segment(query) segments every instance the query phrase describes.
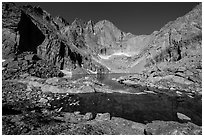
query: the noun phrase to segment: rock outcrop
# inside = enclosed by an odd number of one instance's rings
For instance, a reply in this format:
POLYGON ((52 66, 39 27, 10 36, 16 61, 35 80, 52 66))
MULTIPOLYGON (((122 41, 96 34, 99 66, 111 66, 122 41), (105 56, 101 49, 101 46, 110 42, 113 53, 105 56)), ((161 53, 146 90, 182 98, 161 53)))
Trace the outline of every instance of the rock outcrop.
POLYGON ((18 7, 13 3, 3 3, 3 59, 13 58, 20 54, 24 52, 31 52, 37 55, 40 59, 45 60, 60 69, 66 69, 71 71, 80 69, 81 73, 90 72, 86 70, 96 71, 97 72, 102 71, 107 72, 108 70, 104 67, 92 59, 89 54, 82 50, 80 47, 83 47, 83 41, 80 41, 78 34, 76 35, 71 30, 70 39, 65 35, 63 35, 62 31, 65 27, 69 26, 76 26, 74 22, 70 25, 61 17, 55 17, 53 18, 50 14, 43 10, 39 7, 35 7, 29 6, 18 7), (71 39, 73 35, 74 41, 71 39))
POLYGON ((33 54, 29 52, 25 52, 21 54, 20 54, 15 58, 10 58, 3 62, 3 68, 4 66, 3 75, 3 80, 12 79, 18 78, 19 76, 25 73, 27 73, 33 76, 36 76, 41 78, 60 77, 64 76, 64 75, 57 67, 50 63, 44 60, 42 60, 35 54, 33 54))
POLYGON ((19 44, 19 34, 17 30, 18 24, 20 21, 21 13, 19 8, 15 7, 16 6, 12 3, 8 3, 6 4, 2 4, 2 43, 2 54, 3 52, 2 57, 5 59, 9 57, 7 56, 14 56, 16 54, 17 50, 18 49, 16 49, 19 44))
POLYGON ((151 44, 152 48, 150 48, 149 53, 148 60, 146 66, 146 67, 149 71, 155 71, 149 68, 153 66, 155 68, 161 72, 170 73, 179 73, 176 75, 185 75, 198 73, 197 78, 200 80, 199 75, 201 76, 202 63, 201 60, 202 55, 201 51, 202 51, 201 47, 202 37, 202 12, 201 5, 196 6, 191 12, 187 13, 185 16, 181 17, 174 21, 169 23, 162 28, 159 32, 155 34, 155 38, 151 44), (189 74, 184 74, 187 73, 189 74))

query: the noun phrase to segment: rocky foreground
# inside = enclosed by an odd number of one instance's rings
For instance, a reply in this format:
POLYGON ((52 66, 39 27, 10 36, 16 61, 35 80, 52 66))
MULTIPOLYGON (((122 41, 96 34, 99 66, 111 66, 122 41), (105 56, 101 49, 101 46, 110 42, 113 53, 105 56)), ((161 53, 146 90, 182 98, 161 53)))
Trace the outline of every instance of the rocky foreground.
POLYGON ((88 76, 73 80, 66 77, 40 78, 27 73, 23 73, 17 78, 3 80, 2 95, 2 108, 3 112, 2 119, 2 128, 3 134, 12 135, 22 134, 33 135, 43 135, 47 134, 60 135, 96 135, 107 134, 112 135, 116 134, 131 135, 139 135, 164 134, 173 135, 171 134, 195 135, 202 134, 202 107, 201 96, 193 95, 193 100, 183 93, 179 94, 169 91, 154 89, 154 87, 140 87, 135 88, 135 92, 129 93, 129 92, 113 90, 97 80, 96 76, 88 76))

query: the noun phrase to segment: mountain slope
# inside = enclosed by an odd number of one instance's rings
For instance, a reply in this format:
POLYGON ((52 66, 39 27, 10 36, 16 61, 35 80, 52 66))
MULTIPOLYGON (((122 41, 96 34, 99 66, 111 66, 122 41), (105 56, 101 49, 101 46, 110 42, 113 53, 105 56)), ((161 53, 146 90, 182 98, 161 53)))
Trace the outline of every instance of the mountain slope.
MULTIPOLYGON (((73 39, 75 40, 77 39, 73 31, 70 35, 70 39, 61 33, 62 29, 69 25, 63 18, 57 17, 53 18, 50 14, 43 10, 39 7, 35 7, 29 6, 18 7, 13 3, 3 3, 3 48, 2 46, 3 54, 3 59, 14 58, 18 55, 24 52, 31 52, 35 54, 40 58, 47 61, 56 66, 60 69, 65 69, 69 71, 76 71, 79 73, 87 73, 87 70, 105 72, 108 70, 95 61, 91 59, 90 55, 82 50, 78 48, 78 46, 73 39)), ((74 27, 74 24, 70 25, 74 27)), ((84 44, 80 43, 80 46, 84 44)))
POLYGON ((29 6, 17 7, 12 3, 3 3, 3 59, 9 58, 26 51, 32 52, 38 55, 41 59, 46 60, 60 69, 64 69, 70 71, 75 71, 78 73, 95 73, 99 72, 128 73, 139 73, 148 78, 149 80, 154 82, 164 76, 168 75, 172 75, 173 78, 181 78, 188 83, 201 83, 201 76, 202 64, 201 60, 202 56, 201 50, 202 32, 202 13, 201 4, 196 7, 191 11, 182 17, 170 22, 158 31, 156 31, 150 35, 142 35, 138 36, 120 31, 114 24, 109 21, 105 20, 95 23, 91 21, 87 22, 77 19, 71 23, 66 22, 62 17, 53 17, 48 13, 39 7, 33 7, 29 6))
POLYGON ((113 33, 115 29, 110 23, 104 23, 108 21, 103 21, 96 24, 95 27, 101 25, 95 33, 98 38, 97 44, 102 45, 101 51, 99 55, 98 61, 110 68, 112 72, 124 72, 139 73, 145 69, 147 65, 147 69, 148 71, 150 66, 155 66, 155 64, 159 64, 160 62, 173 63, 173 64, 180 60, 181 63, 184 56, 183 54, 201 55, 201 53, 197 54, 200 50, 201 46, 202 45, 198 43, 201 41, 202 32, 201 11, 201 5, 199 5, 187 14, 185 16, 181 17, 174 21, 170 22, 161 29, 160 31, 152 33, 151 35, 143 35, 139 36, 129 35, 118 30, 117 29, 117 33, 113 33), (183 47, 190 46, 195 48, 193 52, 190 48, 184 49, 180 49, 180 47, 181 43, 185 43, 183 47), (167 49, 169 53, 163 53, 167 51, 167 49), (158 61, 159 57, 162 61, 158 61), (186 42, 191 40, 191 43, 186 42), (151 64, 152 61, 156 62, 151 64), (182 55, 179 53, 182 52, 182 55))
MULTIPOLYGON (((152 38, 147 47, 139 53, 138 58, 131 57, 132 68, 125 69, 131 72, 135 72, 141 74, 139 77, 136 75, 131 77, 122 78, 124 79, 133 81, 137 83, 137 79, 139 78, 141 83, 147 83, 162 88, 178 89, 188 91, 190 92, 195 91, 201 93, 202 91, 202 29, 202 5, 200 4, 191 11, 182 17, 170 22, 166 25, 159 31, 151 34, 152 38)), ((123 64, 122 62, 119 64, 123 64)))

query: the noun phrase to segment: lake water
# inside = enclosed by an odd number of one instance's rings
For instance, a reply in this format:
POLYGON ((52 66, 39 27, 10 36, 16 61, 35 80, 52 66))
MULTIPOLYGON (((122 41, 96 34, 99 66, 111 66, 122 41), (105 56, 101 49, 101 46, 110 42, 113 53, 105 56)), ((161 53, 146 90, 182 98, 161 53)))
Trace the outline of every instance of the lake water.
POLYGON ((108 86, 113 90, 123 90, 133 93, 142 92, 146 90, 155 92, 157 94, 150 94, 152 93, 138 95, 134 94, 110 93, 91 93, 77 94, 77 96, 80 96, 82 104, 81 108, 78 110, 86 112, 94 110, 98 112, 108 112, 116 116, 118 116, 135 121, 139 121, 144 123, 145 120, 151 121, 154 120, 162 120, 166 121, 168 120, 179 121, 177 118, 177 112, 184 114, 192 119, 190 121, 198 125, 202 125, 202 101, 200 96, 196 96, 193 98, 188 97, 185 93, 181 96, 172 91, 165 89, 159 89, 148 87, 136 86, 138 87, 123 85, 112 79, 118 78, 121 76, 129 75, 131 74, 119 73, 116 74, 111 74, 89 75, 85 74, 73 75, 72 80, 75 80, 79 78, 86 77, 95 77, 100 82, 108 86))
POLYGON ((109 74, 77 74, 73 75, 71 79, 74 80, 84 77, 93 77, 97 78, 98 81, 108 86, 113 90, 130 90, 133 89, 131 90, 135 89, 129 86, 126 86, 122 84, 119 83, 115 80, 113 79, 116 79, 122 76, 126 76, 132 74, 130 73, 111 73, 109 74))

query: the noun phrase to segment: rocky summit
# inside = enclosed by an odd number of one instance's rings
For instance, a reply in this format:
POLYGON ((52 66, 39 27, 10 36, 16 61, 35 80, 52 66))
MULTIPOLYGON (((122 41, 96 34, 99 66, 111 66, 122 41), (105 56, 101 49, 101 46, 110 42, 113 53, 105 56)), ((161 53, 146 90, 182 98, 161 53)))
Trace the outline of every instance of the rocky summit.
POLYGON ((87 135, 113 134, 134 135, 154 135, 165 134, 172 135, 177 134, 198 135, 202 134, 202 23, 202 7, 201 3, 186 14, 168 23, 158 31, 154 31, 151 35, 136 35, 129 33, 123 32, 108 20, 104 20, 97 22, 90 21, 86 22, 77 18, 72 22, 68 22, 62 17, 54 17, 40 7, 33 7, 29 5, 22 6, 18 6, 13 3, 2 3, 2 130, 3 134, 10 135, 24 134, 31 135, 57 134, 58 135, 87 135))

